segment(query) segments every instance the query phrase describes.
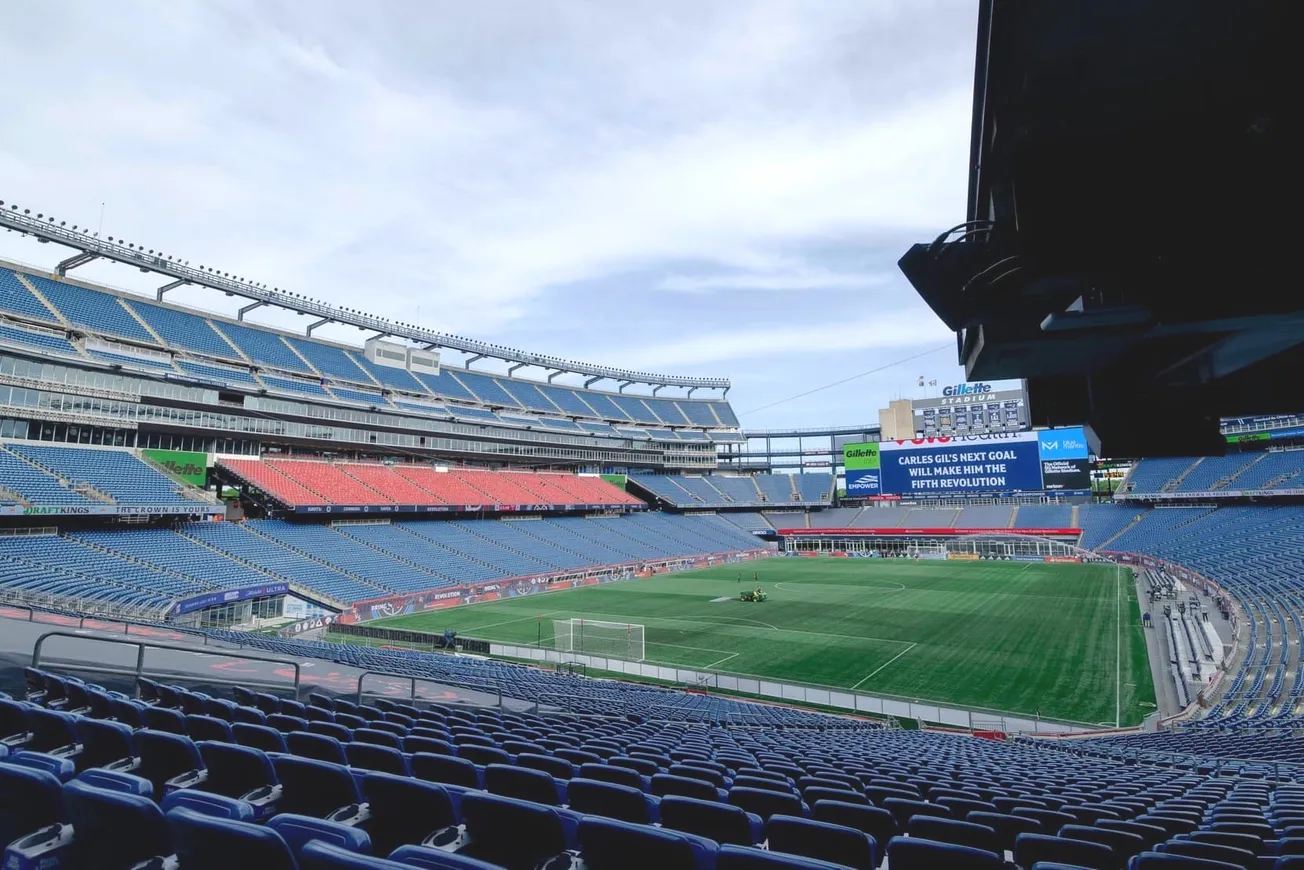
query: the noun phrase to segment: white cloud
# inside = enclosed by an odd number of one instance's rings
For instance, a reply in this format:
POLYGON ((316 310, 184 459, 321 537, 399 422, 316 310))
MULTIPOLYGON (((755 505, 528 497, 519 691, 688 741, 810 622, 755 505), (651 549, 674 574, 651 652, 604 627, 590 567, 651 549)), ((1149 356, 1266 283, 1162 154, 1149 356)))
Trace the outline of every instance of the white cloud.
POLYGON ((863 272, 839 272, 817 268, 807 269, 798 268, 779 272, 737 272, 714 275, 696 275, 676 274, 668 276, 659 283, 659 289, 677 293, 698 294, 724 289, 772 291, 849 290, 872 288, 897 280, 895 276, 863 272))
POLYGON ((776 324, 765 328, 741 329, 724 328, 640 346, 610 349, 611 358, 621 358, 629 368, 651 371, 687 371, 728 360, 782 360, 785 355, 851 351, 897 351, 946 342, 951 336, 944 326, 910 314, 888 313, 826 323, 803 325, 776 324))
MULTIPOLYGON (((566 0, 423 5, 381 0, 364 9, 340 0, 221 0, 204 5, 145 0, 49 0, 8 10, 0 50, 24 75, 0 79, 6 134, 0 142, 0 197, 91 225, 106 202, 105 232, 317 298, 402 320, 420 319, 433 328, 499 342, 528 323, 583 319, 601 333, 619 323, 610 312, 553 308, 558 287, 640 271, 662 279, 628 292, 663 294, 665 306, 687 305, 749 291, 844 293, 849 304, 900 310, 906 289, 890 261, 828 262, 820 242, 929 237, 963 217, 975 8, 972 2, 787 3, 780 0, 645 0, 579 5, 566 0)), ((630 367, 710 367, 690 373, 730 375, 740 384, 756 366, 736 367, 762 339, 799 352, 796 340, 742 326, 735 337, 694 338, 651 346, 536 346, 530 350, 630 367)), ((787 329, 810 341, 808 354, 843 346, 846 325, 787 329)), ((160 283, 125 269, 94 263, 80 274, 141 289, 160 283)), ((0 255, 52 265, 52 250, 0 235, 0 255)), ((901 336, 937 332, 936 322, 917 305, 893 326, 901 336)), ((229 312, 232 299, 186 294, 176 298, 229 312)), ((300 319, 263 309, 253 318, 301 327, 300 319)), ((356 331, 325 332, 356 341, 356 331)))

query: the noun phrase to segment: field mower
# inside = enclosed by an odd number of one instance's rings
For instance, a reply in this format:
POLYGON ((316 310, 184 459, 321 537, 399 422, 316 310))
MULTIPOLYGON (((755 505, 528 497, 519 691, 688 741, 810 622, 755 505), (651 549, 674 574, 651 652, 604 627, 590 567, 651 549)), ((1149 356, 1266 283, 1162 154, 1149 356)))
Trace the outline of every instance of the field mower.
POLYGON ((768 600, 768 595, 758 588, 754 591, 745 591, 740 594, 740 600, 744 602, 764 602, 768 600))

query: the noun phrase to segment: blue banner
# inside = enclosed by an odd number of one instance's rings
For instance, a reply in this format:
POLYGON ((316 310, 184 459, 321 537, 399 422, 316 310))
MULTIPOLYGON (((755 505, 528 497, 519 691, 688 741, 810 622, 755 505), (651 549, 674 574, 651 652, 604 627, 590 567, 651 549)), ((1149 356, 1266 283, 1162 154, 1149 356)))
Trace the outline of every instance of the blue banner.
POLYGON ((180 615, 211 606, 254 598, 265 597, 289 593, 288 583, 269 583, 263 585, 227 591, 209 593, 179 601, 173 606, 172 615, 180 615))
POLYGON ((1088 459, 1088 448, 1084 430, 1080 426, 1071 428, 1040 430, 1038 434, 1038 446, 1040 458, 1044 461, 1055 460, 1088 459))
POLYGON ((874 495, 880 494, 880 469, 865 469, 861 470, 845 470, 845 487, 847 496, 852 497, 874 495))
POLYGON ((1043 487, 1038 432, 1019 432, 1004 436, 938 438, 884 443, 881 447, 880 467, 882 491, 889 494, 918 495, 945 493, 973 493, 1023 491, 1041 491, 1043 487))

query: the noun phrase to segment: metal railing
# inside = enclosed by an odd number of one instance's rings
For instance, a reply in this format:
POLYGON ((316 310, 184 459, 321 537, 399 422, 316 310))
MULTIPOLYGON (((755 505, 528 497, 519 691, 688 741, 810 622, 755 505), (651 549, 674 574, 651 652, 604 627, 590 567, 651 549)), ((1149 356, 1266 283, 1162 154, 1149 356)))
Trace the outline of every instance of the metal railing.
POLYGON ((500 687, 488 685, 476 686, 468 686, 458 682, 450 682, 431 677, 426 677, 388 672, 367 670, 360 673, 356 682, 355 702, 360 705, 364 696, 363 684, 368 677, 381 677, 409 683, 409 700, 414 702, 418 699, 417 690, 417 683, 431 684, 448 688, 463 688, 495 695, 497 699, 496 708, 503 709, 503 695, 500 687))
MULTIPOLYGON (((57 637, 83 641, 129 646, 137 649, 135 668, 107 665, 60 662, 59 668, 71 671, 133 677, 136 697, 140 696, 140 682, 142 678, 179 678, 175 672, 146 672, 145 667, 145 654, 148 649, 166 650, 192 654, 197 652, 194 647, 113 637, 94 637, 67 631, 49 631, 39 636, 34 644, 31 667, 40 668, 46 640, 57 637)), ((293 698, 298 700, 301 684, 301 664, 297 661, 225 650, 223 654, 238 659, 276 664, 293 668, 293 698)), ((285 689, 284 684, 244 679, 234 680, 217 677, 203 676, 202 682, 217 685, 285 689)))

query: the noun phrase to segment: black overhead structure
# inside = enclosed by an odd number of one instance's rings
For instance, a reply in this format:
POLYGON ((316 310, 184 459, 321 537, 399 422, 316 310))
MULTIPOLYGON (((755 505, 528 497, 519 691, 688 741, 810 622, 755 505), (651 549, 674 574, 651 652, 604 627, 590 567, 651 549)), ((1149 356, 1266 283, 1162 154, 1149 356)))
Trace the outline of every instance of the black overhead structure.
POLYGON ((1058 0, 1052 3, 983 0, 979 19, 967 221, 903 255, 899 266, 926 302, 957 335, 959 358, 970 380, 1026 378, 1033 425, 1088 424, 1096 453, 1113 456, 1221 454, 1220 417, 1299 412, 1304 405, 1304 296, 1297 289, 1301 253, 1292 222, 1302 201, 1301 109, 1295 0, 1058 0))

